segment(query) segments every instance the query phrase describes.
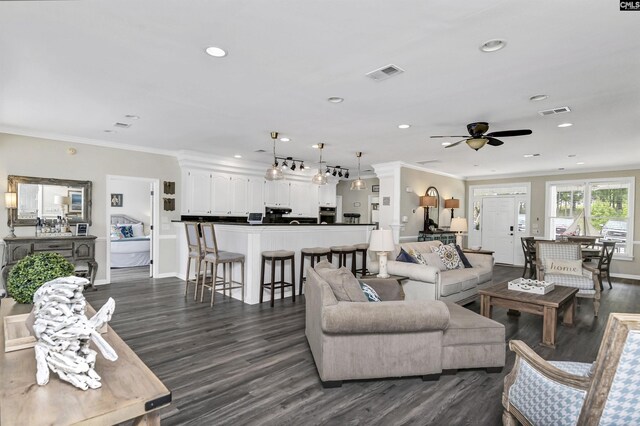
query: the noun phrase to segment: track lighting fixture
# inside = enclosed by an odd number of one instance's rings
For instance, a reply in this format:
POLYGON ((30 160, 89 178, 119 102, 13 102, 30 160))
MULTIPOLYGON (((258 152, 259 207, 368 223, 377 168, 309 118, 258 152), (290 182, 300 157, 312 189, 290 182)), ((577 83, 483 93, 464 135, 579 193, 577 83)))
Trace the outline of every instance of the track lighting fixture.
POLYGON ((288 165, 287 160, 284 160, 282 166, 283 170, 284 169, 288 168, 288 165))
POLYGON ((349 171, 347 170, 344 176, 347 180, 349 177, 349 171))
POLYGON ((342 169, 340 169, 340 171, 338 173, 338 177, 341 177, 339 178, 343 177, 342 169))
POLYGON ((290 168, 291 171, 295 171, 296 167, 296 166, 295 162, 292 162, 292 164, 290 168))
POLYGON ((332 174, 332 176, 336 177, 335 176, 337 175, 337 171, 334 167, 332 174))

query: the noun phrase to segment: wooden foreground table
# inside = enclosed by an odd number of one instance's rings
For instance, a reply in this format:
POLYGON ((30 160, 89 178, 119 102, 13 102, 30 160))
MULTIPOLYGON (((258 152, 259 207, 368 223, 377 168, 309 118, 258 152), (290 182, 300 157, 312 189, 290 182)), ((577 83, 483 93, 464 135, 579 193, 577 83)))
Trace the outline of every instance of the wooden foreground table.
POLYGON ((542 345, 555 348, 555 341, 557 325, 557 310, 563 310, 563 325, 573 325, 575 308, 575 296, 579 289, 556 285, 554 290, 544 295, 540 295, 508 289, 508 281, 479 290, 481 305, 481 315, 491 318, 493 305, 513 310, 525 312, 543 316, 543 334, 542 345))
MULTIPOLYGON (((110 425, 134 419, 134 424, 160 425, 160 421, 157 409, 171 403, 171 393, 152 372, 110 327, 103 336, 119 356, 115 362, 108 361, 98 352, 95 371, 102 377, 102 388, 83 391, 66 382, 61 381, 55 373, 51 372, 49 384, 42 386, 36 385, 36 364, 33 348, 4 353, 4 333, 0 333, 0 424, 4 426, 15 425, 62 425, 75 424, 98 425, 110 425)), ((4 321, 5 316, 29 313, 31 305, 16 304, 12 299, 3 299, 0 305, 0 320, 4 321)))

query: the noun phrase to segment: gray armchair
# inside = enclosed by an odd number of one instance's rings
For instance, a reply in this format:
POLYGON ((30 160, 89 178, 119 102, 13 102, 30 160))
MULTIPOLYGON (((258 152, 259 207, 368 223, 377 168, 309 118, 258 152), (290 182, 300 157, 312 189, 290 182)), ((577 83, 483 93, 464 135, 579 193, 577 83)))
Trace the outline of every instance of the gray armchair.
POLYGON ((594 316, 597 317, 600 303, 600 287, 597 274, 594 269, 583 264, 582 267, 582 275, 553 274, 545 272, 545 266, 548 260, 563 260, 574 261, 578 260, 582 261, 581 245, 577 243, 558 242, 546 241, 540 241, 536 243, 536 262, 537 276, 539 280, 553 282, 558 285, 580 289, 575 297, 582 298, 588 298, 593 300, 594 308, 594 316))
POLYGON ((615 313, 610 315, 595 363, 559 362, 547 362, 521 341, 510 341, 510 349, 517 354, 513 370, 504 378, 503 407, 503 425, 514 426, 518 423, 537 426, 586 425, 640 425, 640 372, 637 367, 637 361, 640 357, 640 314, 623 314, 615 313))

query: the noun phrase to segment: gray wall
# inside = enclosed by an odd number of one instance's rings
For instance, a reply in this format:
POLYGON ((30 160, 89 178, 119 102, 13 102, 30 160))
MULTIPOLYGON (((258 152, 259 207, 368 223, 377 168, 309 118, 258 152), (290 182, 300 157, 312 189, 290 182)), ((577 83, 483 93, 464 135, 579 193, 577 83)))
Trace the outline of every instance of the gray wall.
POLYGON ((404 167, 401 170, 401 192, 400 217, 407 216, 408 221, 400 232, 400 237, 417 237, 419 232, 423 229, 424 219, 424 208, 419 207, 419 198, 424 195, 428 187, 433 186, 438 190, 440 196, 439 205, 439 216, 434 208, 430 208, 430 217, 438 223, 441 229, 450 225, 451 209, 444 209, 444 199, 453 197, 460 200, 460 208, 454 210, 455 217, 466 217, 465 181, 459 179, 404 167))
POLYGON ((372 193, 372 185, 379 185, 379 178, 369 178, 367 179, 363 179, 367 184, 367 190, 350 191, 351 181, 340 181, 337 186, 336 191, 337 195, 342 195, 342 203, 343 213, 361 213, 361 218, 360 223, 365 223, 368 219, 368 196, 378 196, 378 193, 372 193), (361 203, 358 208, 353 205, 357 202, 361 203))
POLYGON ((597 178, 624 177, 636 177, 635 192, 634 231, 633 237, 635 242, 634 249, 634 257, 633 261, 614 260, 612 264, 612 273, 635 275, 640 275, 640 255, 638 243, 640 236, 640 170, 616 170, 618 171, 599 172, 542 176, 519 177, 502 179, 482 180, 471 180, 466 182, 466 192, 469 193, 469 185, 497 185, 502 183, 531 182, 531 215, 532 223, 536 221, 539 225, 541 235, 545 235, 545 210, 546 182, 554 181, 588 179, 597 178))
MULTIPOLYGON (((0 133, 0 185, 6 192, 8 175, 16 175, 83 180, 91 180, 93 185, 92 222, 90 233, 99 237, 96 246, 96 259, 99 265, 97 280, 104 280, 106 267, 106 233, 108 220, 107 215, 106 175, 112 175, 159 178, 162 192, 162 181, 176 181, 176 188, 180 188, 180 170, 176 157, 88 145, 77 144, 46 139, 13 135, 0 133), (68 155, 67 150, 70 146, 77 149, 77 155, 68 155)), ((179 219, 179 212, 166 212, 160 209, 160 252, 157 257, 160 261, 160 274, 170 274, 177 270, 175 249, 176 243, 174 228, 170 224, 171 219, 179 219)), ((0 236, 8 235, 7 214, 3 199, 0 211, 0 236)), ((16 227, 16 235, 34 235, 34 227, 16 227)), ((176 205, 180 206, 181 193, 176 193, 176 205)))

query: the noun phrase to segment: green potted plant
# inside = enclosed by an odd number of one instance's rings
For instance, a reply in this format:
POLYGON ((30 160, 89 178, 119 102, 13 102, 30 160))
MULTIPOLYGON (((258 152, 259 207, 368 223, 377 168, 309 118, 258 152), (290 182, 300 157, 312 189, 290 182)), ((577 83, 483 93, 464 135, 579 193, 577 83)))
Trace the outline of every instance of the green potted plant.
POLYGON ((44 283, 60 277, 70 276, 74 274, 75 266, 57 253, 35 253, 24 258, 17 263, 11 270, 8 277, 7 288, 9 294, 17 303, 33 303, 33 296, 36 290, 44 283))

